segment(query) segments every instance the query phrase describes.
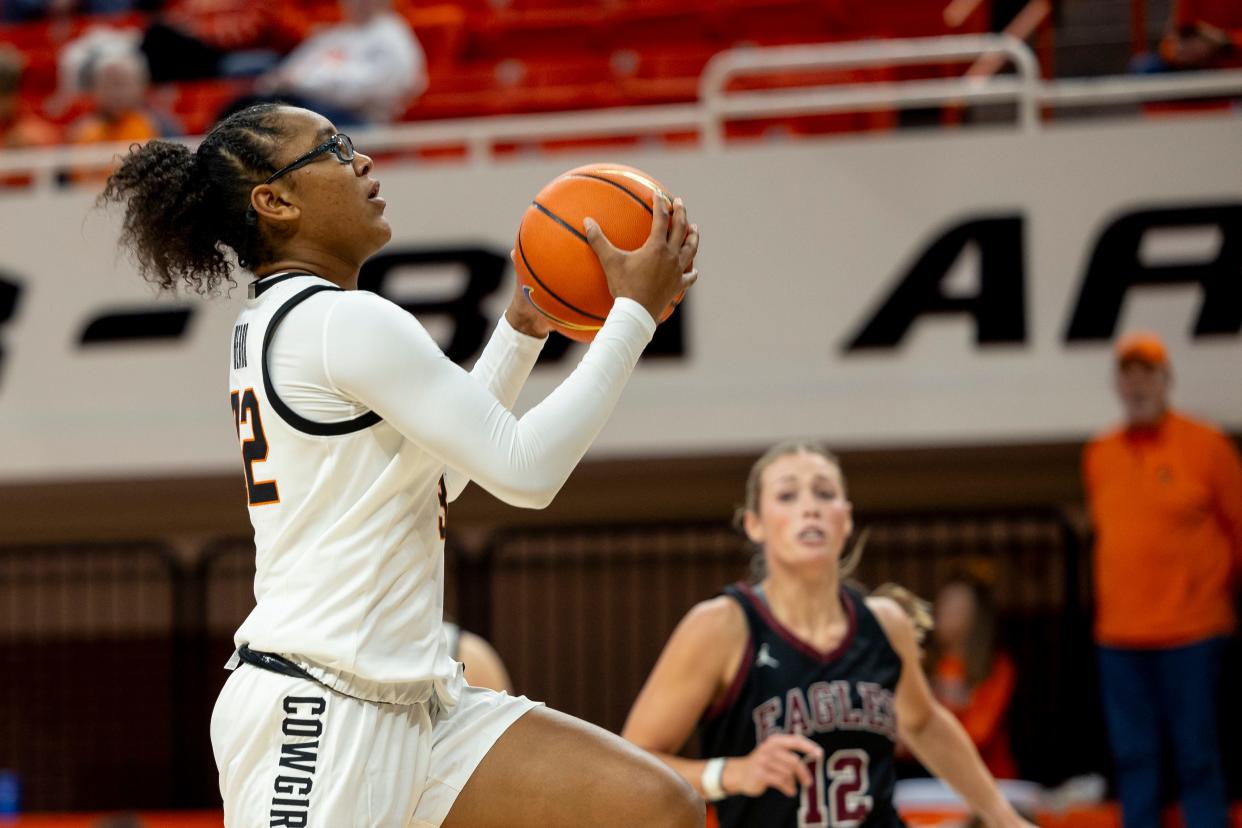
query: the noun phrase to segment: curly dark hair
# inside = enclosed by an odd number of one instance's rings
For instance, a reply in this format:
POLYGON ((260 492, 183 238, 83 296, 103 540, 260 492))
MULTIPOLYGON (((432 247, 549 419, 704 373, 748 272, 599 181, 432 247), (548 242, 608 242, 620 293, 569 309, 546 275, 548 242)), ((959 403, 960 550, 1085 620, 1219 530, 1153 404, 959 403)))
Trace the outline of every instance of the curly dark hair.
POLYGON ((119 243, 133 254, 142 277, 162 290, 175 292, 181 282, 201 295, 218 295, 222 284, 234 285, 229 250, 241 268, 250 271, 274 257, 270 235, 259 226, 257 216, 250 206, 250 190, 278 169, 276 150, 284 133, 276 114, 279 104, 261 104, 239 111, 219 123, 192 152, 183 144, 158 140, 132 146, 99 195, 97 204, 124 203, 125 215, 119 243))

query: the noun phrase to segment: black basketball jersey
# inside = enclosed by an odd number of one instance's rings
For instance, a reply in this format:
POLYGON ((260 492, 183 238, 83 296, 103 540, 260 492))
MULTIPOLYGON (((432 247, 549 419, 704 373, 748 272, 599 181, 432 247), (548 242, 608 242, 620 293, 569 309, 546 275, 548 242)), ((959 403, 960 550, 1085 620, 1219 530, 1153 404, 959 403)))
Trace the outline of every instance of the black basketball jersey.
POLYGON ((818 743, 824 750, 823 760, 807 759, 815 783, 791 798, 771 788, 758 798, 734 796, 716 803, 721 828, 803 828, 903 826, 892 803, 895 774, 893 755, 896 736, 895 688, 901 673, 901 661, 878 622, 859 594, 843 586, 840 595, 849 627, 838 648, 823 654, 799 639, 777 621, 761 594, 742 582, 723 590, 743 608, 749 628, 749 642, 738 672, 726 696, 706 714, 701 724, 702 756, 747 756, 763 738, 776 733, 799 733, 818 743))

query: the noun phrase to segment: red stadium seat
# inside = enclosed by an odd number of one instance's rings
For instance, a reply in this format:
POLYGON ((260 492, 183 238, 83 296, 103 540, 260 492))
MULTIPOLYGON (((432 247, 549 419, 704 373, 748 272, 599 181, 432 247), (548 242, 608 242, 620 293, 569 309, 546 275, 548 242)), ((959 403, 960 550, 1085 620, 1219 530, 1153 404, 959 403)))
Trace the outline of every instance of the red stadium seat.
POLYGON ((192 135, 204 134, 213 126, 220 112, 230 103, 250 90, 251 84, 244 80, 209 80, 194 82, 185 82, 170 86, 175 93, 171 102, 172 111, 184 130, 185 134, 192 135))
POLYGON ((433 69, 454 65, 460 60, 465 42, 467 15, 458 4, 439 4, 429 6, 414 6, 404 13, 424 51, 429 68, 433 69))
POLYGON ((987 31, 990 23, 990 2, 982 2, 960 27, 952 27, 945 21, 944 10, 950 0, 840 0, 844 5, 848 5, 848 19, 852 24, 851 36, 907 37, 921 37, 951 34, 978 33, 987 31))
POLYGON ((548 57, 555 58, 573 54, 597 54, 601 48, 600 36, 608 16, 602 9, 572 7, 565 9, 547 9, 524 11, 501 9, 488 14, 470 16, 464 57, 469 60, 495 60, 507 58, 548 57))
MULTIPOLYGON (((461 0, 422 6, 417 0, 396 0, 395 8, 410 22, 428 57, 429 89, 403 116, 415 120, 633 105, 683 103, 697 100, 700 71, 716 51, 741 43, 772 44, 819 42, 860 37, 944 34, 943 0, 589 0, 461 0)), ((57 53, 64 43, 96 24, 139 28, 147 22, 142 14, 77 18, 0 27, 0 40, 21 48, 29 60, 23 96, 32 102, 42 100, 57 87, 57 53)), ((190 133, 210 126, 220 108, 241 91, 235 83, 204 82, 165 89, 172 110, 190 133)), ((738 134, 803 134, 889 127, 891 112, 733 125, 738 134)), ((849 76, 771 76, 737 81, 731 89, 757 89, 852 81, 849 76)), ((336 0, 311 0, 303 7, 308 19, 331 23, 341 18, 336 0)), ((929 66, 901 69, 899 77, 941 77, 962 67, 929 66)), ((977 31, 986 22, 987 2, 958 31, 977 31)), ((81 113, 81 106, 71 105, 53 118, 61 124, 81 113)))
POLYGON ((851 29, 843 2, 824 2, 820 0, 724 0, 711 18, 711 24, 718 32, 718 38, 729 45, 740 44, 770 45, 840 39, 851 29))
POLYGON ((676 47, 650 48, 638 50, 620 50, 612 54, 611 62, 617 88, 627 104, 632 105, 691 102, 697 99, 699 78, 703 68, 712 55, 719 51, 719 47, 710 45, 698 45, 684 48, 676 47))
MULTIPOLYGON (((847 133, 858 133, 890 130, 897 125, 897 113, 891 110, 883 109, 813 115, 737 120, 726 123, 726 134, 734 138, 772 139, 847 133)), ((895 73, 889 69, 823 69, 760 74, 733 78, 726 87, 726 92, 807 88, 829 86, 880 83, 891 80, 895 73)))

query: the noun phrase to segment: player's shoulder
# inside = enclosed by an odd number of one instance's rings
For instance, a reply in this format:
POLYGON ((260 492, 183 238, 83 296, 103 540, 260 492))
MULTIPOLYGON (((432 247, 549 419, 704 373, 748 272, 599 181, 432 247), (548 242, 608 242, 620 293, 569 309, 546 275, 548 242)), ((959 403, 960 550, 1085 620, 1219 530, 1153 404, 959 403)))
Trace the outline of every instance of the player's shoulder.
POLYGON ((364 290, 342 290, 338 291, 325 291, 313 297, 310 301, 320 301, 321 307, 335 323, 347 323, 383 326, 387 324, 407 324, 415 318, 404 309, 390 300, 378 294, 364 290))
POLYGON ((895 599, 887 596, 870 595, 863 598, 863 603, 882 625, 911 623, 908 614, 895 599))
POLYGON ((1084 453, 1089 454, 1095 453, 1110 446, 1118 444, 1123 440, 1126 428, 1122 425, 1114 425, 1094 435, 1086 444, 1084 448, 1084 453))
POLYGON ((736 600, 726 595, 722 594, 695 604, 683 618, 678 628, 678 634, 684 639, 704 644, 728 642, 747 636, 747 626, 744 612, 736 600))
POLYGON ((875 618, 893 648, 900 654, 911 648, 917 649, 917 634, 914 622, 905 608, 896 599, 886 596, 869 596, 864 599, 864 604, 875 618))
POLYGON ((1090 480, 1094 469, 1102 465, 1107 466, 1112 465, 1117 457, 1125 452, 1125 427, 1120 425, 1112 427, 1093 436, 1084 446, 1081 453, 1080 462, 1081 468, 1090 480))
POLYGON ((391 300, 371 291, 359 289, 347 290, 334 291, 326 293, 333 301, 347 305, 365 308, 398 308, 391 300))
POLYGON ((1182 431, 1206 442, 1217 443, 1228 439, 1224 431, 1216 425, 1208 421, 1176 411, 1171 411, 1168 415, 1171 424, 1182 431))

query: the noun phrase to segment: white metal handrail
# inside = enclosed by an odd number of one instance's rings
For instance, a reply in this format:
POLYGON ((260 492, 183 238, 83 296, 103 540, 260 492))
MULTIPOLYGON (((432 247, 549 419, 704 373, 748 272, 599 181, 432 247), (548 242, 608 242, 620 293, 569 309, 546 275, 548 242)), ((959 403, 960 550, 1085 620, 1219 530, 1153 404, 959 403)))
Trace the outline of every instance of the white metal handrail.
MULTIPOLYGON (((1019 105, 1019 122, 1022 128, 1033 131, 1038 124, 1037 92, 1040 81, 1038 63, 1033 52, 1024 42, 1006 35, 964 35, 932 38, 730 50, 713 56, 704 69, 699 85, 700 103, 715 118, 704 138, 708 148, 718 149, 724 141, 723 113, 735 118, 739 113, 725 102, 732 97, 726 90, 729 82, 740 76, 786 71, 928 64, 946 60, 967 61, 989 54, 1002 54, 1013 61, 1019 81, 985 78, 946 79, 938 90, 944 95, 937 101, 978 100, 984 95, 990 100, 1009 98, 1019 105), (991 95, 983 91, 987 85, 1002 83, 1003 93, 991 95)), ((927 85, 915 86, 909 102, 890 88, 906 84, 851 84, 824 88, 818 99, 822 105, 837 98, 850 99, 854 107, 868 107, 865 90, 875 88, 881 91, 885 105, 914 106, 928 104, 927 85)), ((757 112, 755 117, 762 117, 767 112, 757 112)), ((752 96, 751 103, 757 103, 757 96, 752 96)))
MULTIPOLYGON (((468 164, 494 164, 493 149, 497 143, 688 131, 697 132, 706 151, 721 151, 727 120, 966 103, 1012 102, 1017 106, 1020 129, 1043 129, 1039 110, 1223 96, 1242 96, 1242 70, 1048 81, 1041 80, 1034 54, 1024 42, 1004 35, 973 35, 941 38, 729 50, 714 57, 703 71, 698 103, 516 116, 498 116, 374 127, 359 132, 355 138, 370 151, 383 152, 450 145, 465 147, 468 164), (746 75, 825 68, 907 65, 969 59, 998 53, 1012 60, 1017 75, 849 84, 819 87, 737 92, 726 92, 730 79, 746 75)), ((51 184, 62 171, 108 166, 126 144, 32 150, 0 150, 0 175, 29 174, 41 185, 51 184)), ((178 139, 193 148, 198 138, 178 139)))
POLYGON ((1113 104, 1136 104, 1156 101, 1191 100, 1209 97, 1223 97, 1242 96, 1242 69, 1184 72, 1156 75, 1066 79, 1042 84, 1040 91, 1040 102, 1054 108, 1113 104))

